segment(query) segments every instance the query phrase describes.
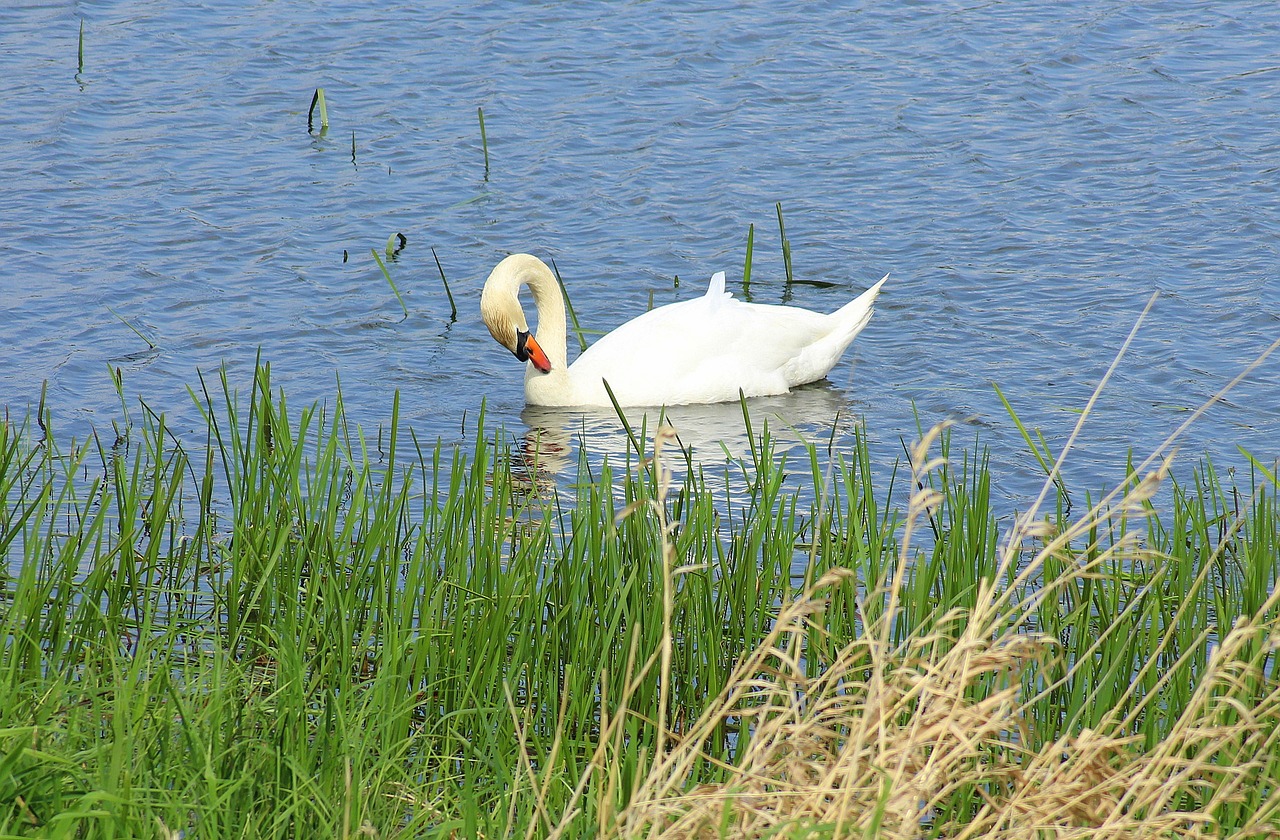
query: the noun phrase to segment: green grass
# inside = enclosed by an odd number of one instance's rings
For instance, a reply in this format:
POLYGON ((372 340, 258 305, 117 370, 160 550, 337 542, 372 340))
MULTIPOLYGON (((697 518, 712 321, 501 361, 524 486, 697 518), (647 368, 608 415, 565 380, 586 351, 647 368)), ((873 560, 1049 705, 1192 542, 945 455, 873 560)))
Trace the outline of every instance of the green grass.
POLYGON ((443 286, 450 305, 451 311, 450 322, 456 322, 457 318, 457 310, 455 301, 452 295, 450 287, 442 265, 434 247, 432 247, 432 254, 442 281, 443 286))
MULTIPOLYGON (((407 306, 382 258, 378 253, 376 248, 370 248, 371 252, 384 278, 388 283, 399 304, 401 307, 404 319, 408 317, 408 311, 407 306)), ((390 251, 390 242, 387 249, 390 251)))
POLYGON ((781 250, 785 273, 786 285, 789 289, 794 280, 794 276, 792 266, 791 243, 786 234, 781 201, 777 202, 776 206, 781 250))
POLYGON ((484 180, 488 182, 490 173, 490 165, 484 114, 482 106, 477 106, 477 113, 482 143, 484 163, 484 180))
POLYGON ((1203 817, 1222 835, 1253 836, 1280 815, 1280 737, 1266 720, 1279 711, 1277 575, 1280 527, 1273 467, 1226 477, 1206 459, 1180 481, 1135 469, 1122 497, 1067 518, 1060 488, 1034 521, 1000 510, 981 443, 961 446, 948 429, 930 430, 899 471, 877 472, 862 434, 828 459, 825 442, 784 459, 760 425, 749 458, 729 466, 746 490, 727 500, 723 476, 690 466, 661 431, 628 427, 645 460, 580 465, 576 484, 564 490, 481 421, 472 446, 449 447, 421 442, 397 415, 370 440, 346 419, 340 395, 327 404, 291 407, 263 365, 245 395, 221 377, 192 389, 206 421, 206 440, 179 444, 158 410, 123 416, 113 437, 69 444, 22 423, 0 423, 0 552, 10 559, 0 589, 0 835, 70 837, 333 837, 682 835, 765 835, 751 819, 772 820, 780 836, 958 836, 966 825, 991 826, 984 836, 1035 836, 995 806, 1027 796, 1026 779, 1051 778, 1062 796, 1044 809, 1043 837, 1131 820, 1165 837, 1203 817), (857 753, 849 739, 877 702, 889 746, 928 735, 916 756, 885 752, 832 789, 817 769, 857 753), (809 786, 824 798, 869 803, 840 816, 759 805, 754 784, 776 769, 769 791, 809 786), (923 697, 947 698, 949 727, 974 734, 962 755, 938 728, 923 697), (1165 762, 1148 771, 1183 783, 1151 793, 1139 773, 1109 778, 1146 757, 1165 762), (917 790, 908 784, 954 753, 945 785, 917 790), (1112 823, 1078 804, 1107 800, 1105 778, 1117 787, 1112 823), (812 753, 759 752, 803 739, 812 753), (856 701, 837 721, 807 717, 856 701), (1073 764, 1093 738, 1106 746, 1073 764))
POLYGON ((313 98, 310 105, 308 115, 308 131, 313 131, 313 119, 318 106, 320 118, 320 130, 321 136, 328 131, 329 124, 324 88, 316 88, 313 94, 313 98))

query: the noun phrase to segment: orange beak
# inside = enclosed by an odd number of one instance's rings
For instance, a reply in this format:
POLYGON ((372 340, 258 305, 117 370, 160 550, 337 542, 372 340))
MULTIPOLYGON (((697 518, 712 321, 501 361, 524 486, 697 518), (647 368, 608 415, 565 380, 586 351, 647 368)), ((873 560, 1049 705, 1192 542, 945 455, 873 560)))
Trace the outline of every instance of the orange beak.
POLYGON ((532 334, 524 331, 518 333, 517 348, 515 354, 518 360, 532 362, 536 369, 543 373, 551 371, 551 364, 548 358, 532 334))

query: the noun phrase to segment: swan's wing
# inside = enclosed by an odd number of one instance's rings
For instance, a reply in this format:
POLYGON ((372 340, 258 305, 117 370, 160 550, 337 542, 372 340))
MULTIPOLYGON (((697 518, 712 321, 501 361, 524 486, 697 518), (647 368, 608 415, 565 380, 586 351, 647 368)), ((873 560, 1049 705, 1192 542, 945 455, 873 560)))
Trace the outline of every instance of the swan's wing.
POLYGON ((737 301, 725 290, 725 273, 715 273, 704 296, 654 309, 626 323, 595 342, 569 369, 575 395, 584 403, 608 405, 610 401, 602 383, 607 381, 622 406, 717 402, 737 399, 740 390, 748 396, 786 393, 791 387, 825 377, 869 318, 883 280, 834 313, 826 315, 796 307, 753 304, 737 301))
POLYGON ((791 386, 789 366, 806 347, 830 331, 825 316, 795 307, 753 305, 737 301, 723 291, 723 274, 716 275, 706 296, 654 309, 626 323, 598 340, 574 362, 569 371, 580 393, 590 392, 594 402, 609 404, 599 380, 606 379, 621 403, 631 405, 713 402, 736 399, 740 388, 750 395, 783 393, 791 386))

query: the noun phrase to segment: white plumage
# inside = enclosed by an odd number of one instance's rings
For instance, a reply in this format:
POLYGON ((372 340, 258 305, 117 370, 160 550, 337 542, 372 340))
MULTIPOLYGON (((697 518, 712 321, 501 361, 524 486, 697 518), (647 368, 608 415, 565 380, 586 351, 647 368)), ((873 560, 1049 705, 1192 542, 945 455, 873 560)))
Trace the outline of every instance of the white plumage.
POLYGON ((563 299, 554 275, 541 260, 526 254, 515 254, 498 263, 485 284, 481 304, 482 317, 495 339, 528 363, 525 381, 526 401, 532 405, 611 405, 604 384, 606 380, 621 406, 672 405, 737 400, 740 391, 749 397, 787 393, 792 387, 824 378, 871 317, 873 303, 886 277, 834 313, 822 314, 796 307, 745 303, 725 291, 725 273, 714 274, 706 295, 650 310, 600 338, 571 365, 567 365, 567 334, 563 299), (530 287, 538 313, 537 338, 528 335, 528 326, 517 296, 520 286, 530 287))

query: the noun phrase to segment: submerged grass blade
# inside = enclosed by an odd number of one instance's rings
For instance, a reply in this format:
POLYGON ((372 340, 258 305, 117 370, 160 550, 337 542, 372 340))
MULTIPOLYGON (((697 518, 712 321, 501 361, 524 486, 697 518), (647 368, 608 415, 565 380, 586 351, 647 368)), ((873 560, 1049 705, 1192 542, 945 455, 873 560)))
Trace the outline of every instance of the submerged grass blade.
POLYGON ((371 252, 381 271, 402 309, 403 315, 406 319, 409 313, 406 305, 399 291, 384 262, 378 252, 376 248, 370 248, 371 252))
POLYGON ((107 307, 108 311, 118 320, 137 336, 146 343, 149 350, 156 350, 156 345, 150 339, 131 323, 116 312, 111 307, 107 307))

